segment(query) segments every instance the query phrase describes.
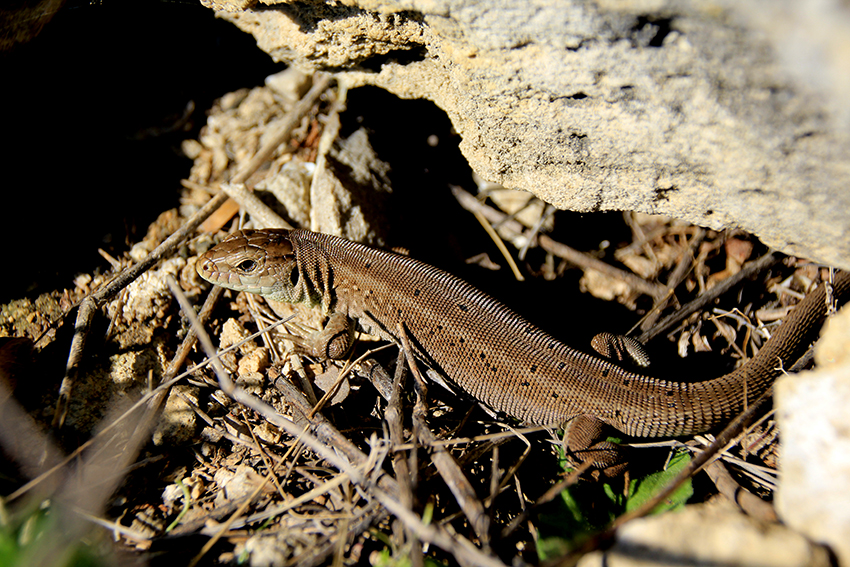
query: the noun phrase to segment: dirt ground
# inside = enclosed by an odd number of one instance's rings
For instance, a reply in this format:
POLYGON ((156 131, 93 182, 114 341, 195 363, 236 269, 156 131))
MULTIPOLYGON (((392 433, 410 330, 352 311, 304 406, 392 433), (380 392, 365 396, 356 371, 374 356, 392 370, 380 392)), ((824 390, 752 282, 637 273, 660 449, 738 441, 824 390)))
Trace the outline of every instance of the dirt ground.
MULTIPOLYGON (((396 371, 399 349, 362 336, 348 361, 336 363, 296 356, 278 328, 264 332, 286 309, 249 295, 221 291, 199 278, 195 269, 198 256, 245 222, 267 225, 257 205, 221 196, 222 187, 243 184, 291 225, 338 233, 382 248, 397 248, 471 282, 558 338, 587 352, 597 332, 628 334, 646 342, 654 372, 674 380, 701 380, 721 375, 754 355, 791 307, 829 273, 802 259, 775 256, 753 237, 739 231, 714 232, 666 218, 619 212, 580 214, 553 210, 542 201, 476 179, 457 150, 458 138, 445 116, 426 101, 403 101, 376 89, 345 90, 262 61, 253 71, 205 87, 216 96, 191 98, 193 105, 162 104, 156 121, 132 111, 146 100, 161 101, 150 87, 130 104, 100 87, 83 98, 109 100, 109 111, 91 118, 101 128, 114 114, 121 145, 110 150, 108 138, 80 154, 73 129, 85 129, 84 116, 60 120, 52 108, 39 135, 52 149, 12 178, 27 211, 45 209, 31 240, 32 220, 11 219, 10 238, 20 240, 4 279, 0 351, 3 386, 3 524, 13 564, 59 564, 454 565, 562 564, 608 544, 610 521, 651 498, 672 455, 693 455, 704 446, 703 437, 637 449, 624 478, 569 472, 557 431, 527 426, 432 384, 422 400, 406 375, 389 404, 379 393, 396 371), (228 395, 196 336, 207 332, 226 371, 243 397, 228 395), (203 320, 197 327, 176 300, 177 288, 203 320), (53 157, 65 144, 74 158, 53 157), (204 220, 211 203, 224 204, 204 220)), ((709 474, 699 473, 665 501, 667 507, 704 506, 703 514, 741 514, 723 501, 728 490, 752 494, 736 501, 756 523, 775 521, 771 505, 778 436, 769 414, 709 474)), ((299 308, 290 334, 321 325, 322 314, 299 308)), ((16 57, 38 57, 37 45, 16 57)), ((88 18, 109 18, 92 10, 88 18)))

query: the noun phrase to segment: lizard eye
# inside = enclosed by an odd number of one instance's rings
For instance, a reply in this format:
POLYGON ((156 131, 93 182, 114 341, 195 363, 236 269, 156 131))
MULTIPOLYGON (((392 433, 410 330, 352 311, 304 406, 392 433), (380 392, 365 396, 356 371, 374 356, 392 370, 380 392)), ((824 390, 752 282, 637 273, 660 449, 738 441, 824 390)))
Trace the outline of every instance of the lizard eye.
POLYGON ((256 266, 256 262, 252 260, 245 260, 241 262, 235 267, 239 270, 243 272, 249 272, 253 270, 256 266))
POLYGON ((293 268, 290 273, 289 276, 290 284, 292 288, 293 288, 297 287, 299 279, 299 273, 297 268, 293 268))

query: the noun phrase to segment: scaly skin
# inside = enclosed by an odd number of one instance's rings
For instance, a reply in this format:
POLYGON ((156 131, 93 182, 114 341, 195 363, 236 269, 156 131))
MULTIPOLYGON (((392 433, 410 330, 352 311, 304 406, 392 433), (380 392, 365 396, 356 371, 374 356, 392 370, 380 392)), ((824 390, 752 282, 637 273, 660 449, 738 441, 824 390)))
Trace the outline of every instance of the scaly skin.
MULTIPOLYGON (((262 230, 237 232, 204 255, 197 265, 200 275, 211 282, 227 288, 261 294, 273 300, 321 305, 326 314, 342 314, 359 323, 363 330, 399 344, 397 325, 403 323, 417 355, 465 392, 494 409, 533 424, 562 426, 578 416, 602 421, 627 435, 641 437, 677 436, 708 431, 722 425, 743 410, 746 402, 760 396, 780 373, 779 367, 789 367, 816 338, 826 311, 824 286, 819 287, 794 309, 777 332, 747 364, 721 377, 696 383, 668 381, 626 370, 613 362, 571 348, 537 328, 499 302, 456 277, 414 259, 331 236, 300 230, 262 230)), ((840 272, 834 283, 834 297, 844 299, 850 292, 850 277, 840 272)))

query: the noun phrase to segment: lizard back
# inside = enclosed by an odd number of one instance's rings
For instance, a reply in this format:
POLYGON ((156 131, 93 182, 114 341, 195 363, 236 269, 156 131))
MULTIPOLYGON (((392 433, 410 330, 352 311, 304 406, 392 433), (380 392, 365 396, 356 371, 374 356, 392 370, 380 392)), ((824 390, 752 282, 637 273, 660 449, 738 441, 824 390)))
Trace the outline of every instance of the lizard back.
MULTIPOLYGON (((277 300, 321 305, 326 313, 341 313, 358 322, 366 331, 399 343, 398 324, 403 325, 417 356, 429 364, 460 389, 494 409, 534 424, 563 426, 574 417, 589 416, 600 420, 629 435, 644 437, 673 436, 703 432, 719 426, 744 410, 747 400, 760 396, 781 372, 781 368, 790 366, 816 338, 827 309, 825 285, 813 291, 794 309, 756 356, 735 371, 714 379, 695 382, 664 380, 627 370, 609 360, 571 348, 535 326, 498 301, 455 276, 417 260, 328 235, 302 230, 271 229, 236 233, 205 254, 198 263, 199 274, 215 283, 236 290, 258 293, 277 300)), ((850 276, 839 272, 832 288, 837 300, 850 295, 850 276)))
MULTIPOLYGON (((461 389, 495 409, 533 424, 562 425, 577 415, 592 415, 629 435, 645 437, 684 435, 708 430, 728 420, 743 409, 746 398, 754 399, 769 387, 778 373, 779 359, 787 363, 811 343, 826 309, 817 307, 817 298, 808 299, 809 308, 797 308, 759 354, 738 370, 718 378, 695 383, 668 381, 629 371, 608 360, 573 349, 527 321, 500 302, 457 277, 414 259, 327 235, 298 230, 289 233, 299 266, 330 265, 331 310, 341 311, 360 322, 367 331, 398 342, 396 325, 403 322, 419 357, 432 364, 461 389)), ((845 295, 850 287, 850 278, 841 275, 836 283, 836 295, 845 295)), ((812 295, 823 295, 822 287, 812 295)))

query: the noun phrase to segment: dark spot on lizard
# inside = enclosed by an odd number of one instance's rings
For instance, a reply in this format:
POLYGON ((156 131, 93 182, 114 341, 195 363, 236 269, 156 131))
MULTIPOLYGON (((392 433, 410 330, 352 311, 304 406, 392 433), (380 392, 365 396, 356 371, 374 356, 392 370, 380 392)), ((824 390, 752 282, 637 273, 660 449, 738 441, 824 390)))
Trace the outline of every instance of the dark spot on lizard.
POLYGON ((443 326, 441 325, 437 325, 437 330, 443 330, 443 326))
POLYGON ((553 391, 551 395, 553 399, 558 399, 559 397, 558 393, 554 392, 553 391))
POLYGON ((365 268, 371 268, 371 261, 368 261, 368 259, 365 263, 365 268))
POLYGON ((550 349, 550 350, 555 348, 557 343, 553 342, 549 344, 547 348, 550 349))
POLYGON ((609 373, 609 370, 607 369, 603 369, 602 374, 603 377, 607 377, 609 373))
POLYGON ((565 362, 561 361, 558 365, 558 370, 562 370, 565 368, 566 364, 565 362))
POLYGON ((465 343, 465 339, 462 337, 460 337, 459 340, 460 344, 464 344, 465 343))
POLYGON ((468 307, 466 305, 462 304, 458 304, 458 307, 461 311, 466 312, 468 311, 468 307))
POLYGON ((486 354, 483 352, 482 351, 479 355, 482 361, 483 360, 486 358, 486 354))
POLYGON ((526 387, 530 385, 530 382, 528 381, 523 381, 520 385, 526 387))
POLYGON ((537 370, 538 366, 535 364, 531 366, 531 373, 535 373, 537 370))
POLYGON ((666 396, 671 397, 675 395, 675 392, 671 390, 669 390, 665 392, 665 394, 666 396))
POLYGON ((614 413, 614 417, 618 418, 622 417, 622 413, 621 410, 617 409, 615 409, 614 413))
POLYGON ((626 379, 624 380, 623 381, 623 385, 627 387, 630 385, 630 380, 626 379))
POLYGON ((416 289, 414 291, 414 296, 417 297, 420 295, 421 291, 422 290, 416 289))

